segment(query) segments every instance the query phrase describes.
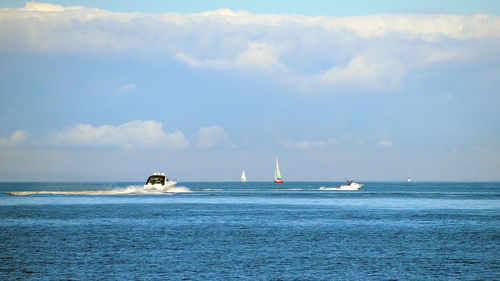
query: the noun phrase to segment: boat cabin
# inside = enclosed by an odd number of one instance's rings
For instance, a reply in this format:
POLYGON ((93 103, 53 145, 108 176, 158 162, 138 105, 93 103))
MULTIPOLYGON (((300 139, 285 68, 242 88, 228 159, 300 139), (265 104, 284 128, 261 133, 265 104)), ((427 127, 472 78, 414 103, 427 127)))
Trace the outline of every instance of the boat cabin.
POLYGON ((149 185, 159 184, 164 185, 166 180, 168 180, 166 176, 164 175, 153 175, 149 177, 146 183, 146 185, 151 184, 149 185))

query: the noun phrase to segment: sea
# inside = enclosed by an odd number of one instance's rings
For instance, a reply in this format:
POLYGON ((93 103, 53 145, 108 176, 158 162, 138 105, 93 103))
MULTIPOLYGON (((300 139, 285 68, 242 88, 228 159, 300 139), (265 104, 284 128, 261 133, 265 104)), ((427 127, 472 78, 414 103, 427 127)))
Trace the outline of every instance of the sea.
POLYGON ((287 182, 280 184, 268 182, 182 182, 170 193, 145 192, 140 182, 2 182, 0 186, 0 280, 500 280, 500 182, 359 182, 365 185, 358 191, 319 190, 320 186, 333 187, 341 182, 287 182))

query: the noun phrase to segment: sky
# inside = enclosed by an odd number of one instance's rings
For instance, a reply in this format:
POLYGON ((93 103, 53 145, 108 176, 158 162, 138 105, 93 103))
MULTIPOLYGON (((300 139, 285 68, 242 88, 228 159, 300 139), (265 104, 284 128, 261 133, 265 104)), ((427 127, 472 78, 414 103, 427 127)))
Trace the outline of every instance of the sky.
POLYGON ((271 181, 273 176, 275 155, 279 158, 282 175, 286 181, 343 181, 347 179, 362 181, 400 181, 409 176, 415 181, 498 181, 500 177, 500 5, 495 1, 290 1, 82 1, 75 0, 36 2, 7 0, 0 2, 0 181, 144 181, 153 171, 161 171, 181 181, 237 181, 244 169, 249 181, 271 181))

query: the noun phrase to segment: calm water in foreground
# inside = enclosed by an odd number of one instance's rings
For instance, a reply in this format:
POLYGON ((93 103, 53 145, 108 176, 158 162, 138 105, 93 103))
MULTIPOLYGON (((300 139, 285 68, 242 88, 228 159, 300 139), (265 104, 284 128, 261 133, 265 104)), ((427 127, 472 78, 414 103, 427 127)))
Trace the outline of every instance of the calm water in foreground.
POLYGON ((28 279, 39 280, 122 280, 351 280, 500 280, 500 183, 366 183, 360 191, 319 191, 320 186, 334 186, 340 183, 298 182, 281 184, 265 183, 225 183, 217 182, 193 183, 185 182, 174 194, 142 193, 140 183, 0 183, 0 280, 28 279))

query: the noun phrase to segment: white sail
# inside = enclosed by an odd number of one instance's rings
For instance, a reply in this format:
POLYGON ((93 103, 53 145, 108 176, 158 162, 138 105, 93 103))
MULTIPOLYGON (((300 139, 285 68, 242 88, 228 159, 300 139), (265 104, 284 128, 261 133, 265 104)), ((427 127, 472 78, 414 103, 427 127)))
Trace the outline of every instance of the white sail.
POLYGON ((241 175, 241 182, 246 182, 247 178, 246 180, 246 175, 244 169, 241 175))
POLYGON ((276 155, 276 165, 274 175, 274 179, 275 181, 283 179, 281 177, 281 176, 278 160, 276 155))

